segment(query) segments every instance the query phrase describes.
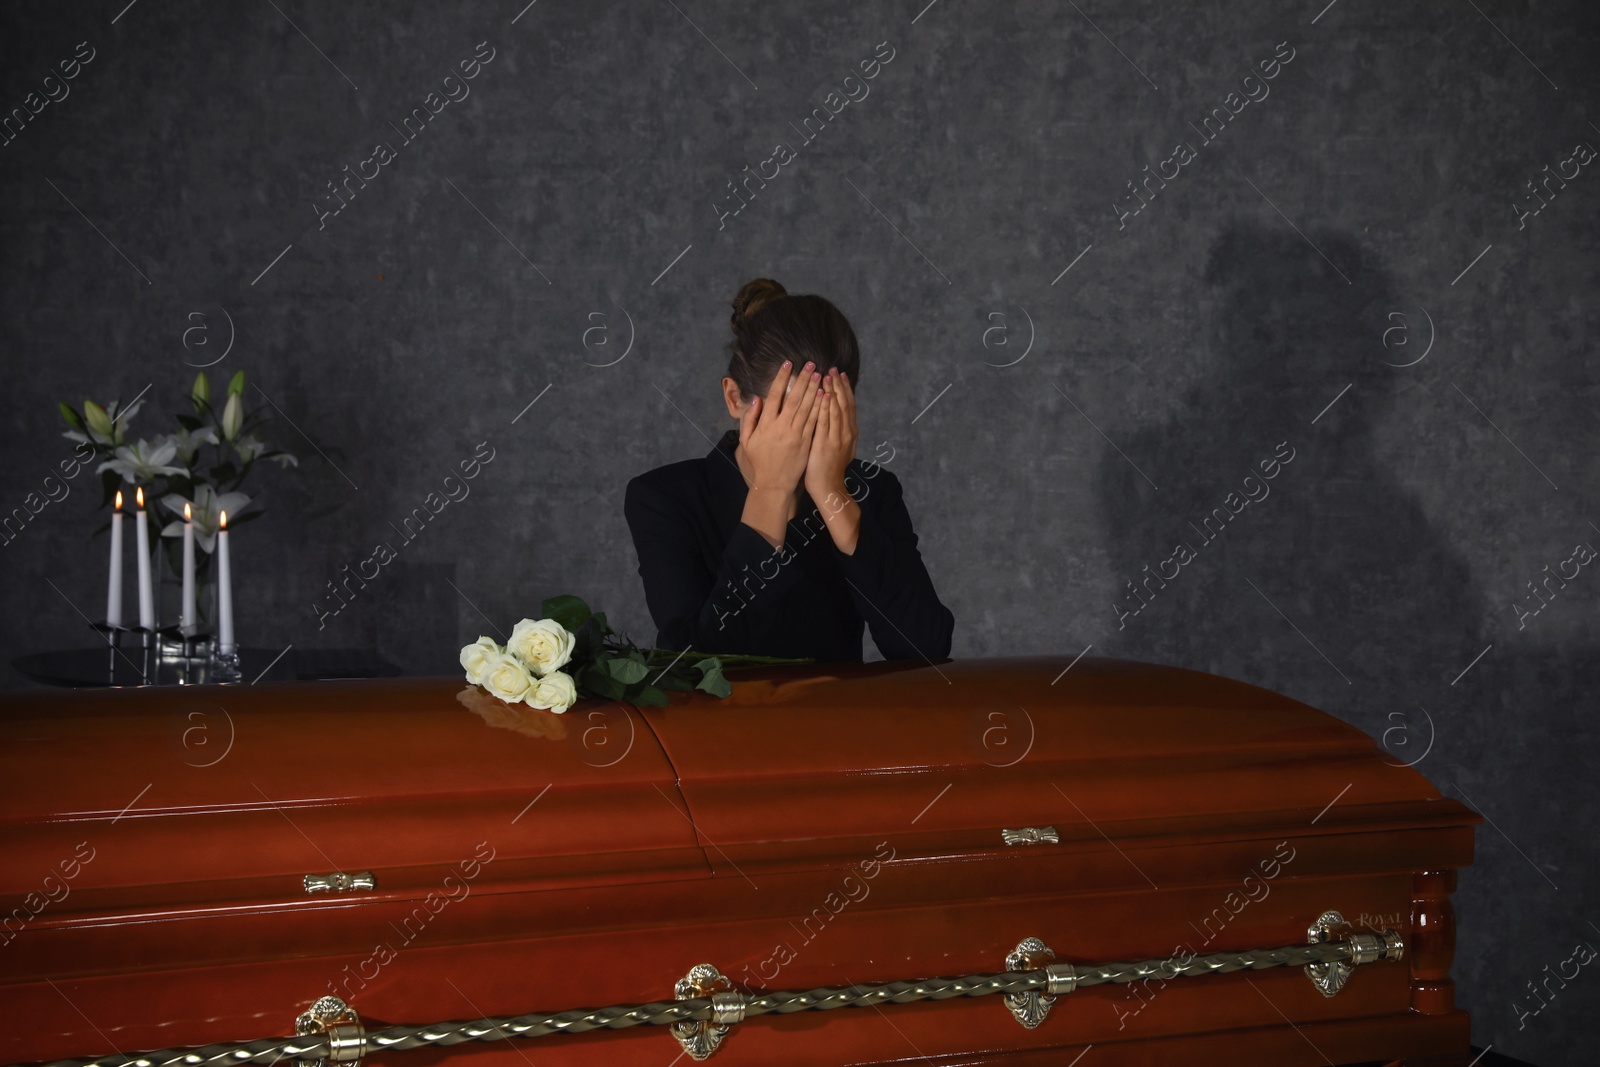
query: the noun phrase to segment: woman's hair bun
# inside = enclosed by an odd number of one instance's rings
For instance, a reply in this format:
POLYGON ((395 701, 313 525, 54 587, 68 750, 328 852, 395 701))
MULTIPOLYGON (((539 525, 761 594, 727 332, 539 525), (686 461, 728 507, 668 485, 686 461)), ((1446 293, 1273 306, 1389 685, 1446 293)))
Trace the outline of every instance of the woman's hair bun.
POLYGON ((747 321, 764 306, 788 295, 783 286, 775 280, 768 278, 757 278, 744 284, 732 302, 732 314, 729 321, 735 334, 740 333, 740 326, 747 321))
POLYGON ((782 285, 770 278, 757 278, 744 284, 732 302, 729 376, 735 380, 744 401, 765 394, 786 359, 796 367, 809 360, 815 362, 817 371, 824 373, 835 366, 849 377, 853 388, 859 382, 859 351, 856 337, 846 317, 826 298, 813 294, 789 294, 782 285))

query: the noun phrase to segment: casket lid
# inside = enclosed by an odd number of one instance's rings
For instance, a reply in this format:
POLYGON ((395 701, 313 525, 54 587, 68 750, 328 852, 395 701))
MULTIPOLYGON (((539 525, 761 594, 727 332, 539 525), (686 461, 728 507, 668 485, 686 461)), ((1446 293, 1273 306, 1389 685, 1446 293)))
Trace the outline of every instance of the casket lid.
POLYGON ((720 702, 675 697, 672 707, 643 712, 673 765, 710 863, 718 870, 791 867, 871 855, 874 844, 892 835, 899 858, 950 858, 1025 850, 1006 845, 1004 830, 1050 827, 1064 848, 1136 850, 1172 841, 1275 839, 1285 835, 1473 825, 1480 818, 1384 751, 1364 732, 1306 704, 1255 686, 1190 670, 1110 659, 1042 657, 765 670, 720 702))
POLYGON ((1025 852, 1005 843, 1005 829, 1052 827, 1059 847, 1131 852, 1173 840, 1275 839, 1280 835, 1471 824, 1477 817, 1379 749, 1371 737, 1327 714, 1264 689, 1192 671, 1097 658, 1038 657, 776 668, 737 673, 729 699, 674 693, 670 707, 645 709, 585 700, 562 716, 504 704, 456 679, 401 679, 11 695, 5 702, 0 827, 10 860, 0 868, 0 894, 24 895, 80 841, 92 842, 98 858, 81 873, 66 912, 111 920, 146 910, 339 906, 334 896, 306 899, 304 875, 373 871, 378 894, 420 895, 489 839, 497 856, 481 887, 493 891, 657 881, 854 863, 892 835, 900 858, 953 859, 1025 852))
POLYGON ((372 872, 378 888, 361 899, 422 896, 489 842, 496 861, 475 886, 532 889, 710 876, 676 789, 674 770, 634 709, 583 701, 564 716, 499 701, 458 679, 389 679, 11 694, 0 712, 7 743, 0 747, 0 835, 9 857, 0 868, 0 897, 29 893, 82 842, 95 856, 74 878, 69 905, 52 907, 35 926, 89 914, 106 921, 152 911, 336 907, 347 900, 333 893, 307 894, 304 876, 372 872))

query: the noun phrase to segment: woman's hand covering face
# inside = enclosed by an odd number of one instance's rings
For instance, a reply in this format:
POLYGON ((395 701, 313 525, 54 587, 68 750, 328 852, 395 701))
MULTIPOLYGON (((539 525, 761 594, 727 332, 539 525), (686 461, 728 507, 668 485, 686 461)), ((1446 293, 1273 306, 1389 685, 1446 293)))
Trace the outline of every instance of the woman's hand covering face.
POLYGON ((786 361, 774 377, 765 397, 756 396, 740 421, 740 445, 750 465, 750 490, 794 492, 807 472, 813 437, 824 398, 820 375, 814 371, 814 363, 808 362, 795 374, 790 361, 786 361))

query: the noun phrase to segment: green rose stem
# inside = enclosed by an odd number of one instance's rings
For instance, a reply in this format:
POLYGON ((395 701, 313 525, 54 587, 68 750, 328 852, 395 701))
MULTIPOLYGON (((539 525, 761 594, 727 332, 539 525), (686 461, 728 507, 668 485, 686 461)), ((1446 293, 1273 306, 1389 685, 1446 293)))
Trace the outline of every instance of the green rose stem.
POLYGON ((709 653, 691 649, 678 650, 641 647, 609 626, 604 613, 593 612, 579 596, 565 594, 545 599, 540 606, 545 618, 519 622, 518 627, 548 624, 564 630, 571 643, 565 668, 580 695, 613 700, 625 700, 641 706, 667 706, 669 691, 701 691, 717 697, 729 697, 731 689, 723 668, 808 664, 815 662, 812 658, 709 653))
POLYGON ((688 661, 691 657, 702 659, 709 657, 717 659, 725 666, 744 666, 806 664, 815 662, 814 658, 785 658, 754 655, 705 652, 692 649, 683 650, 657 649, 646 650, 647 660, 650 666, 664 665, 657 662, 659 658, 669 663, 678 658, 688 661))

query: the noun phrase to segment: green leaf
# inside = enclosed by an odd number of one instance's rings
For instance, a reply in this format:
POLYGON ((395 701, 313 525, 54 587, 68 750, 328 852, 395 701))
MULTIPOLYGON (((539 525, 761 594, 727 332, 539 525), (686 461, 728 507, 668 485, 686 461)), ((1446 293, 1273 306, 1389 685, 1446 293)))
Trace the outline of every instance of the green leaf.
POLYGON ((631 703, 641 706, 667 706, 669 701, 665 693, 659 688, 653 685, 640 685, 627 698, 631 703))
POLYGON ((598 663, 592 663, 585 666, 580 672, 576 680, 581 694, 587 696, 601 697, 608 699, 620 699, 624 697, 628 687, 623 683, 614 678, 598 663))
POLYGON ((614 700, 626 698, 628 686, 614 679, 606 678, 603 683, 598 683, 591 687, 587 687, 584 691, 584 695, 596 696, 614 700))
POLYGON ((678 667, 660 676, 652 683, 663 689, 686 692, 693 691, 696 687, 694 679, 686 672, 678 667))
POLYGON ((574 634, 592 614, 588 606, 581 598, 571 595, 562 595, 545 599, 541 604, 542 617, 552 619, 574 634))
POLYGON ((182 428, 192 433, 200 429, 205 424, 202 420, 194 416, 178 413, 176 418, 182 428))
POLYGON ((701 680, 695 688, 723 699, 731 694, 731 686, 723 675, 720 661, 715 657, 709 657, 693 665, 701 671, 701 680))
POLYGON ((649 673, 647 668, 642 661, 624 657, 606 658, 601 661, 610 676, 627 685, 642 681, 649 673))
POLYGON ((76 410, 64 402, 60 402, 58 406, 64 419, 70 427, 79 432, 84 432, 84 425, 81 417, 76 410))
MULTIPOLYGON (((102 508, 108 506, 113 502, 115 494, 121 483, 121 476, 113 471, 107 470, 100 473, 103 490, 102 508)), ((124 511, 131 513, 135 510, 133 495, 130 491, 124 498, 124 511)))
POLYGON ((572 674, 578 669, 577 665, 589 663, 601 656, 603 652, 602 641, 592 624, 592 620, 587 620, 574 631, 574 645, 572 655, 566 672, 572 674))

